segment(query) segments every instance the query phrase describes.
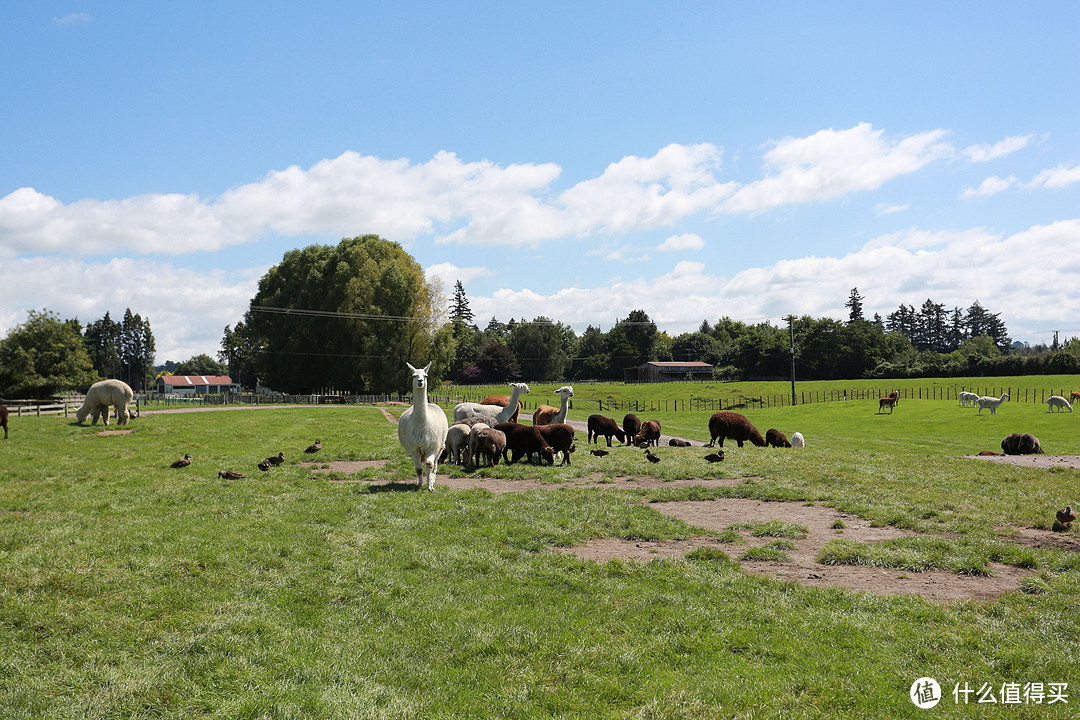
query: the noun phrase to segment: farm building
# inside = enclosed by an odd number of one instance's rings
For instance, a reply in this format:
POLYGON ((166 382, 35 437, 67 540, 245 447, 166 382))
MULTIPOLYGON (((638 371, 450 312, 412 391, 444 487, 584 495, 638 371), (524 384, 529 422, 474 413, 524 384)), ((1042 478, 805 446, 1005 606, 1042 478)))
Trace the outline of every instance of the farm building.
POLYGON ((183 376, 173 375, 158 377, 157 386, 157 392, 165 394, 192 394, 196 395, 207 394, 239 393, 241 389, 239 383, 234 383, 229 376, 183 376))
POLYGON ((707 381, 713 379, 713 365, 702 362, 649 362, 636 367, 624 369, 624 383, 648 383, 690 380, 707 381))

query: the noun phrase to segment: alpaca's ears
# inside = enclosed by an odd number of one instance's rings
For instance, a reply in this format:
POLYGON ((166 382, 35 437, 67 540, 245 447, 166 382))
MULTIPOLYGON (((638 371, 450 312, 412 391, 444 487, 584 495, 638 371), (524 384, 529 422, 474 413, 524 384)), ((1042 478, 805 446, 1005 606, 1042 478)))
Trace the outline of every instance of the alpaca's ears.
POLYGON ((411 365, 411 363, 406 362, 407 366, 411 372, 415 372, 416 370, 416 368, 411 365))
POLYGON ((432 364, 432 362, 429 362, 427 366, 424 368, 424 372, 427 373, 429 371, 432 364))

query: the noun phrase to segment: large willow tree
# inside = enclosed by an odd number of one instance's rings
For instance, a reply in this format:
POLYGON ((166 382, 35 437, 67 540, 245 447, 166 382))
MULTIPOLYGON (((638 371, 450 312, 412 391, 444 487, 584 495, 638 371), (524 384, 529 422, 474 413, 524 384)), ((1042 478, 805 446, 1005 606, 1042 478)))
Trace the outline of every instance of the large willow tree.
POLYGON ((246 328, 263 342, 255 363, 261 383, 289 393, 309 393, 330 390, 386 392, 404 388, 405 362, 422 366, 443 352, 433 347, 446 305, 439 286, 428 283, 419 264, 397 244, 371 234, 342 240, 335 246, 313 245, 286 253, 281 262, 260 279, 258 291, 245 318, 246 328))

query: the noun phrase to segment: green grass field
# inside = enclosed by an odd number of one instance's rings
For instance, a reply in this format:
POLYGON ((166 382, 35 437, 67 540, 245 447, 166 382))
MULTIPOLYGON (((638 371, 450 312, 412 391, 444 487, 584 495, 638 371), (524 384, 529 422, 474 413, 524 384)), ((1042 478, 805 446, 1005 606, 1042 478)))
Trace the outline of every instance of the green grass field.
MULTIPOLYGON (((616 448, 603 460, 587 454, 583 432, 570 467, 499 466, 476 474, 544 481, 551 489, 495 495, 484 490, 419 492, 391 425, 375 407, 336 406, 147 415, 132 422, 132 434, 105 436, 68 418, 11 418, 11 439, 0 442, 0 718, 688 718, 1070 717, 1080 700, 1080 553, 1020 546, 1003 540, 995 528, 1021 526, 1050 529, 1056 508, 1080 504, 1080 470, 1018 468, 965 459, 962 455, 996 448, 1008 432, 1034 432, 1050 454, 1080 454, 1080 413, 1050 414, 1044 404, 1007 402, 995 417, 956 406, 956 401, 907 399, 889 416, 865 400, 744 411, 758 427, 804 432, 809 445, 800 452, 728 445, 725 463, 704 464, 701 448, 660 448, 664 462, 650 466, 634 448, 616 448), (655 511, 651 502, 724 496, 816 503, 922 533, 877 547, 835 542, 823 560, 906 569, 906 573, 933 568, 978 575, 998 561, 1033 570, 1023 589, 989 602, 936 603, 916 596, 882 596, 765 580, 739 569, 740 549, 694 553, 679 559, 599 564, 548 551, 596 537, 653 540, 690 537, 704 532, 655 511), (746 482, 731 488, 627 490, 562 487, 568 479, 596 473, 668 478, 739 477, 746 482), (1067 683, 1068 702, 957 704, 951 691, 966 682, 976 690, 982 685, 1067 683), (317 437, 324 443, 317 461, 389 459, 390 463, 339 482, 300 466, 303 448, 317 437), (945 697, 934 710, 920 710, 907 698, 910 685, 922 675, 939 679, 945 697), (254 463, 284 451, 286 464, 261 474, 254 463), (186 470, 168 466, 187 451, 195 460, 186 470), (249 477, 227 482, 216 475, 229 467, 249 477), (391 476, 401 484, 373 485, 362 480, 391 476)), ((706 441, 708 411, 638 414, 660 420, 666 433, 706 441)), ((1013 386, 1080 388, 1075 379, 1009 378, 1013 386)), ((644 386, 582 386, 575 400, 594 392, 637 397, 644 386)), ((783 554, 786 534, 770 550, 783 554)))

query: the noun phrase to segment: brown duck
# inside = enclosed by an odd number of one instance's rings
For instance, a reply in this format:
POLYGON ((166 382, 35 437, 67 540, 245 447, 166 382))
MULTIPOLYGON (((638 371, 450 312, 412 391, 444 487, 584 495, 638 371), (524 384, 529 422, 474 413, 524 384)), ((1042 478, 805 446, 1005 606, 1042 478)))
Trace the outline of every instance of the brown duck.
POLYGON ((1076 513, 1071 509, 1071 505, 1067 505, 1063 510, 1058 510, 1056 514, 1057 520, 1061 525, 1068 526, 1076 520, 1076 513))
POLYGON ((647 447, 645 450, 645 457, 651 462, 655 464, 660 462, 661 458, 657 455, 653 454, 647 447))
POLYGON ((181 468, 186 467, 190 465, 192 461, 192 457, 190 454, 186 454, 182 459, 177 460, 171 464, 171 468, 181 468))
POLYGON ((711 453, 703 457, 705 460, 711 463, 719 462, 724 460, 724 455, 722 451, 716 453, 711 453))
POLYGON ((266 461, 275 466, 281 465, 284 461, 283 453, 279 452, 277 456, 273 456, 266 458, 266 461))
POLYGON ((262 471, 268 471, 271 466, 269 459, 261 461, 256 466, 262 471))
POLYGON ((245 475, 235 471, 229 470, 222 470, 224 471, 219 471, 218 476, 219 478, 232 479, 236 479, 245 478, 245 475))
POLYGON ((599 457, 603 457, 609 454, 609 451, 600 449, 594 449, 589 452, 593 455, 599 457))
POLYGON ((305 449, 304 453, 313 453, 318 452, 321 448, 321 440, 316 439, 316 441, 305 449))

